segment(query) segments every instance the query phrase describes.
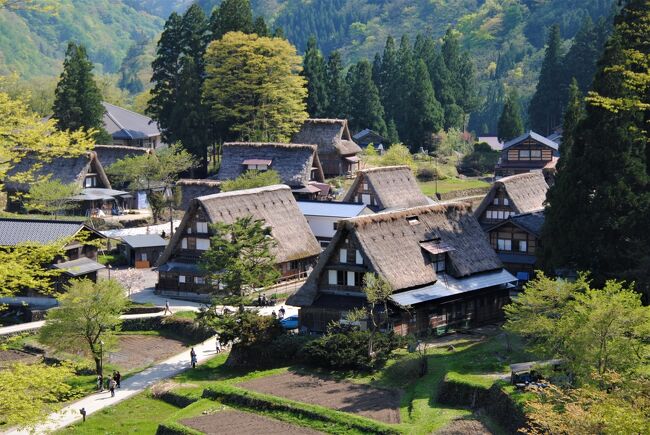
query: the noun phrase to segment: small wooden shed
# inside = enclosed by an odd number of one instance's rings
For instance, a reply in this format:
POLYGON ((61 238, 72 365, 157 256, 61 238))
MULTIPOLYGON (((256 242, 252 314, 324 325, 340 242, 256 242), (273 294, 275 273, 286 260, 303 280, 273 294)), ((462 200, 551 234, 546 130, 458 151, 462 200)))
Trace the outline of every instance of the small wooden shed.
POLYGON ((121 248, 129 266, 133 266, 137 268, 148 268, 155 264, 167 245, 167 241, 157 234, 142 234, 138 235, 123 236, 121 248))

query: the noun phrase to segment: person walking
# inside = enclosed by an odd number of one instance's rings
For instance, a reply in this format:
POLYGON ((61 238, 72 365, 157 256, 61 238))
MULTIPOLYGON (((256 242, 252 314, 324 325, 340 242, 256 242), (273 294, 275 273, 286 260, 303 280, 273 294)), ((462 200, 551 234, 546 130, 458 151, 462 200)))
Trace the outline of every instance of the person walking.
POLYGON ((190 353, 191 360, 191 364, 192 368, 195 368, 197 363, 197 358, 196 353, 193 347, 192 346, 190 353))
POLYGON ((115 396, 115 392, 116 382, 114 379, 110 378, 109 379, 109 390, 111 394, 111 398, 115 396))
POLYGON ((170 308, 169 302, 167 299, 165 302, 165 308, 163 314, 163 315, 167 315, 167 313, 172 314, 172 312, 170 308))
POLYGON ((221 349, 221 344, 219 338, 220 337, 216 337, 216 352, 219 353, 221 352, 222 348, 221 349))
POLYGON ((121 375, 119 371, 115 371, 113 377, 116 383, 116 386, 118 389, 121 388, 121 375))
POLYGON ((103 377, 100 373, 97 377, 97 388, 99 392, 103 392, 103 377))
POLYGON ((281 306, 278 312, 279 314, 279 319, 282 320, 285 316, 285 312, 286 314, 285 308, 282 306, 281 306))

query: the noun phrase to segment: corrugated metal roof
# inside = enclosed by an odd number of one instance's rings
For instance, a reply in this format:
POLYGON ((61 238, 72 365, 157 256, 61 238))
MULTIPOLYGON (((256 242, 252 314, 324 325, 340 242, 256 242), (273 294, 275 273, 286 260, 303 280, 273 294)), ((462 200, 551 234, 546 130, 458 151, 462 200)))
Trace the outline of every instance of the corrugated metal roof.
POLYGON ((122 241, 126 244, 135 249, 139 248, 156 247, 167 246, 167 241, 160 236, 156 234, 143 234, 141 235, 128 235, 122 237, 122 241))
POLYGON ((73 236, 84 226, 82 222, 76 221, 63 221, 49 220, 27 219, 0 218, 0 246, 13 246, 20 243, 29 242, 34 242, 46 244, 68 237, 73 236))
POLYGON ((359 216, 367 206, 364 204, 355 204, 335 202, 325 201, 316 201, 312 202, 304 201, 297 201, 299 207, 303 215, 308 216, 321 216, 343 218, 347 218, 359 216))
POLYGON ((416 289, 391 295, 391 299, 397 304, 403 306, 409 306, 445 297, 510 283, 516 282, 517 278, 502 268, 501 270, 473 275, 465 278, 458 279, 448 275, 438 274, 439 279, 433 284, 416 289))
POLYGON ((80 257, 80 258, 73 260, 52 265, 56 268, 63 270, 67 274, 76 277, 88 274, 105 268, 105 266, 90 259, 86 257, 80 257))

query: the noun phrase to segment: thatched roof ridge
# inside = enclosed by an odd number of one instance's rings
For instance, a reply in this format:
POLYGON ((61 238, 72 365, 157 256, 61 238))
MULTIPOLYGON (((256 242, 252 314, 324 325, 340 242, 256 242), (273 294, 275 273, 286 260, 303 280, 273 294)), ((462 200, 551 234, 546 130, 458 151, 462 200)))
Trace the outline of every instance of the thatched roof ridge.
POLYGON ((277 243, 273 250, 277 262, 280 263, 312 257, 320 254, 320 246, 310 229, 306 219, 301 213, 289 187, 284 185, 274 185, 265 187, 227 192, 198 197, 191 201, 189 208, 178 229, 159 261, 159 265, 168 261, 174 249, 181 241, 185 227, 190 219, 200 209, 204 211, 210 223, 233 223, 236 219, 248 216, 263 220, 267 226, 271 228, 271 234, 277 243))
POLYGON ((389 166, 366 169, 358 171, 355 180, 344 197, 343 201, 352 202, 357 201, 356 193, 360 183, 364 180, 369 184, 369 188, 374 194, 380 209, 417 207, 431 203, 426 196, 422 193, 409 166, 389 166))
POLYGON ((194 199, 203 196, 219 193, 221 188, 221 182, 213 179, 181 179, 176 182, 176 187, 181 189, 181 204, 180 206, 182 210, 187 210, 194 199))
POLYGON ((119 160, 131 157, 155 153, 152 149, 141 147, 118 145, 95 145, 93 150, 97 153, 97 156, 103 167, 107 168, 119 160))
POLYGON ((447 253, 447 273, 458 278, 502 268, 502 263, 490 245, 479 224, 470 212, 469 206, 458 203, 451 204, 422 206, 405 210, 362 216, 339 221, 339 229, 331 243, 322 255, 317 265, 305 284, 288 304, 303 306, 311 304, 317 294, 320 276, 325 272, 325 267, 330 257, 336 254, 335 250, 339 239, 348 238, 357 244, 370 271, 374 272, 385 278, 396 292, 402 291, 434 283, 438 278, 434 269, 420 243, 430 241, 443 244, 451 249, 447 253))
POLYGON ((529 213, 543 209, 549 187, 545 180, 543 173, 538 171, 533 171, 502 178, 496 181, 475 212, 475 215, 478 219, 493 200, 498 190, 502 187, 508 196, 510 203, 517 214, 529 213))
MULTIPOLYGON (((202 186, 219 187, 222 183, 221 181, 210 179, 179 179, 176 183, 176 185, 185 186, 202 186)), ((205 195, 200 195, 203 196, 205 195)))
POLYGON ((337 154, 343 156, 355 155, 363 150, 353 141, 349 129, 347 119, 318 119, 314 118, 306 120, 300 130, 293 137, 292 142, 297 143, 317 144, 319 154, 337 154))
POLYGON ((305 187, 311 179, 312 168, 316 167, 315 181, 324 182, 324 177, 317 151, 317 146, 309 144, 267 143, 253 142, 230 142, 223 145, 221 165, 216 178, 220 180, 232 180, 243 174, 247 169, 243 164, 244 160, 255 159, 264 159, 271 160, 270 169, 277 171, 280 177, 281 182, 295 188, 305 187))
POLYGON ((30 171, 36 164, 41 166, 31 174, 36 181, 42 178, 50 176, 50 180, 57 180, 64 184, 70 184, 75 183, 82 187, 86 176, 94 166, 99 179, 105 187, 110 189, 111 185, 103 167, 97 156, 97 153, 93 151, 88 151, 77 156, 71 157, 55 157, 48 161, 44 161, 34 154, 25 156, 21 161, 8 171, 5 183, 5 188, 18 191, 29 191, 29 184, 13 181, 11 177, 30 171))

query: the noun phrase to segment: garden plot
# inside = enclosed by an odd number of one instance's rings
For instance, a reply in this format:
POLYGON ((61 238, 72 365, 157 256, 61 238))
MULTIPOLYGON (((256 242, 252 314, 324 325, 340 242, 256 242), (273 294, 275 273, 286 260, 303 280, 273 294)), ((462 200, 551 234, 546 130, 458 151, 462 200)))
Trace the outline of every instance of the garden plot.
POLYGON ((400 401, 400 393, 396 390, 381 389, 344 381, 340 381, 288 372, 287 373, 260 378, 238 384, 242 388, 306 403, 317 405, 344 412, 353 413, 387 423, 400 423, 399 409, 400 401))
POLYGON ((231 410, 227 410, 182 420, 179 422, 184 425, 209 435, 237 433, 239 435, 304 435, 320 434, 321 433, 310 429, 297 426, 251 413, 231 410))
POLYGON ((40 360, 42 357, 42 355, 20 351, 20 350, 9 349, 0 351, 0 368, 1 368, 14 363, 31 363, 40 360))
POLYGON ((130 371, 135 369, 142 368, 187 350, 189 360, 189 349, 180 341, 163 337, 150 335, 123 335, 118 337, 119 341, 118 350, 109 354, 108 361, 113 365, 118 367, 124 371, 130 371))

